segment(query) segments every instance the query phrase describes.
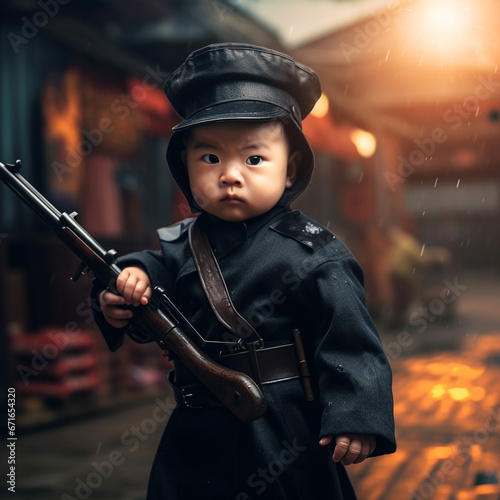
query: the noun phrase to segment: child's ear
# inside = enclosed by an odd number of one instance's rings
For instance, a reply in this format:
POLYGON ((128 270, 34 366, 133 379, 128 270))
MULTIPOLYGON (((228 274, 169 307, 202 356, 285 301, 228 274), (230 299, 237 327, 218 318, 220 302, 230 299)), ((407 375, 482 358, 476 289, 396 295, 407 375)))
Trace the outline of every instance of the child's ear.
POLYGON ((287 173, 285 187, 288 188, 292 187, 296 179, 298 170, 301 160, 301 152, 298 150, 294 150, 289 156, 288 160, 287 173))

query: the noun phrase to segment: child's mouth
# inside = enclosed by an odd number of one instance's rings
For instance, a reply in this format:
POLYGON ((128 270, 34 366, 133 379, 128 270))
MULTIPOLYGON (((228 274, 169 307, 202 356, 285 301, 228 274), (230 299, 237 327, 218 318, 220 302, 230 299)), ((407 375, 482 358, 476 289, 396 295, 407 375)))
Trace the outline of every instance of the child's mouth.
POLYGON ((242 200, 239 196, 232 194, 227 194, 220 200, 223 202, 243 202, 243 198, 242 200))

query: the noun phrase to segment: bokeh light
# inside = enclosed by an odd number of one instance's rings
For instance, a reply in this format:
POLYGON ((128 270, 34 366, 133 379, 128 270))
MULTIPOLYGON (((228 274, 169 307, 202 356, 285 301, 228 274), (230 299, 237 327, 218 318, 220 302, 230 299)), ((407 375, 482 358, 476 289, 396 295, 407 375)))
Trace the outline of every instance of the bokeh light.
POLYGON ((377 144, 375 136, 369 132, 356 128, 351 131, 350 137, 356 147, 357 151, 362 157, 367 158, 371 157, 374 153, 376 149, 377 144))
POLYGON ((316 103, 314 107, 311 112, 311 115, 317 118, 322 118, 327 115, 327 114, 329 110, 329 101, 327 96, 323 93, 322 93, 319 99, 316 103))

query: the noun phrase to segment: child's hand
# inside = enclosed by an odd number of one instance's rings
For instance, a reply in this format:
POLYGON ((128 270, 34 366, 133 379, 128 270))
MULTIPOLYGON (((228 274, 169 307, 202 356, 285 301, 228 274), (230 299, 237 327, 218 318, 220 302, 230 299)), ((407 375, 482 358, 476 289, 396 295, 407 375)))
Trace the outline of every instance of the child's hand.
POLYGON ((116 328, 122 328, 126 326, 133 315, 132 311, 123 307, 126 305, 146 305, 149 301, 152 295, 151 285, 147 274, 143 269, 136 267, 128 267, 123 270, 118 277, 116 282, 116 286, 121 295, 117 295, 109 291, 102 292, 99 296, 99 300, 102 312, 107 322, 112 326, 116 328))
MULTIPOLYGON (((336 443, 332 457, 333 461, 338 462, 340 461, 344 466, 356 463, 360 463, 373 453, 376 445, 376 439, 374 436, 370 436, 354 434, 349 434, 347 435, 340 435, 335 438, 336 443)), ((328 436, 321 439, 318 443, 322 446, 325 446, 329 444, 333 441, 333 436, 328 436)))
POLYGON ((150 281, 148 275, 142 268, 136 267, 127 267, 121 272, 116 281, 116 287, 125 300, 125 304, 135 306, 147 304, 151 298, 152 292, 150 281))

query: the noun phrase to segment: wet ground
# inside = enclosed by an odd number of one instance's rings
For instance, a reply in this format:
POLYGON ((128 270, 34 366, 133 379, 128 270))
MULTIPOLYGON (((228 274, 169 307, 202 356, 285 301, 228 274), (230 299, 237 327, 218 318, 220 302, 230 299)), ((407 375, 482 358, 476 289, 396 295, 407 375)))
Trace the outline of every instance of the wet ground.
POLYGON ((500 463, 500 334, 486 334, 467 340, 459 352, 417 356, 406 359, 399 359, 394 362, 394 376, 395 414, 397 425, 398 450, 395 454, 366 461, 358 466, 348 468, 361 500, 418 500, 422 499, 445 500, 500 499, 498 480, 500 463))
MULTIPOLYGON (((398 451, 393 455, 372 459, 347 468, 361 500, 499 500, 500 450, 500 276, 462 277, 454 283, 457 298, 453 317, 447 317, 441 304, 435 301, 401 329, 387 331, 381 327, 381 335, 394 372, 395 413, 397 425, 398 451)), ((171 394, 164 392, 145 397, 142 401, 89 418, 25 433, 20 429, 16 443, 16 500, 92 499, 144 500, 150 466, 164 425, 173 404, 171 394)))

